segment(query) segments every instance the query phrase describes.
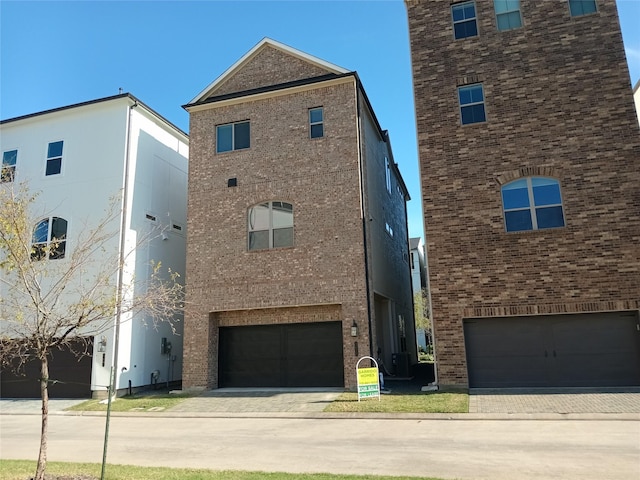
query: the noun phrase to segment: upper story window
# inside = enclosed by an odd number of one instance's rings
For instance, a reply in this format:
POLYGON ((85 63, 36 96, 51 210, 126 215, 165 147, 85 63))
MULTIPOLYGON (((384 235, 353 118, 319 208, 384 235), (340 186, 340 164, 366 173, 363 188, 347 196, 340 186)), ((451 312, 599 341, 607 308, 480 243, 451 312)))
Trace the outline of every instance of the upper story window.
POLYGON ((50 217, 42 220, 36 224, 33 232, 31 258, 34 260, 41 260, 48 257, 50 259, 60 259, 65 257, 67 230, 67 220, 57 217, 50 217))
POLYGON ((52 142, 48 144, 47 158, 46 163, 46 173, 45 171, 46 176, 60 174, 61 172, 62 163, 63 141, 58 141, 56 142, 52 142))
POLYGON ((219 153, 242 149, 246 149, 250 147, 250 121, 243 121, 222 125, 218 125, 216 128, 216 152, 219 153))
POLYGON ((323 117, 323 110, 322 106, 317 108, 313 108, 309 110, 310 137, 311 138, 320 138, 324 136, 323 117))
POLYGON ((526 177, 511 182, 502 186, 501 190, 502 196, 505 224, 507 232, 534 230, 561 227, 565 226, 559 181, 552 178, 542 177, 526 177))
POLYGON ((475 2, 471 1, 452 5, 451 9, 454 31, 454 38, 459 39, 476 36, 478 35, 477 21, 476 14, 475 2))
POLYGON ((391 225, 387 222, 385 224, 385 229, 387 233, 390 237, 393 237, 394 235, 393 229, 391 225))
POLYGON ((285 247, 289 247, 293 246, 293 207, 290 203, 279 201, 259 203, 249 208, 248 215, 248 250, 256 250, 285 247))
POLYGON ((497 22, 497 27, 499 31, 514 29, 522 26, 522 19, 520 9, 520 0, 494 0, 494 5, 497 22))
POLYGON ((392 190, 391 179, 391 172, 389 160, 386 156, 385 158, 385 178, 386 188, 389 194, 391 194, 392 190))
POLYGON ((485 122, 486 118, 483 88, 482 84, 475 84, 461 87, 458 87, 458 96, 460 108, 462 125, 485 122))
POLYGON ((15 175, 15 171, 17 160, 17 150, 12 150, 3 152, 2 165, 0 173, 0 183, 9 182, 13 182, 15 175))
POLYGON ((585 15, 597 12, 597 6, 595 0, 569 0, 569 5, 570 13, 572 17, 585 15))

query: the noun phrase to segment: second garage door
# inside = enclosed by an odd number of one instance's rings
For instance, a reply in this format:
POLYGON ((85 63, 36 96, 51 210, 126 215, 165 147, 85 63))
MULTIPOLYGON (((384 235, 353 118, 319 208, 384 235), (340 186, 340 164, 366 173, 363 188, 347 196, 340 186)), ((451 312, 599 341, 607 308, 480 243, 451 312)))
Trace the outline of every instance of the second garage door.
POLYGON ((232 327, 221 327, 219 342, 219 387, 344 387, 342 335, 342 322, 318 322, 297 324, 232 327))
POLYGON ((518 387, 584 387, 635 386, 640 385, 640 336, 637 313, 632 312, 524 317, 475 319, 469 319, 464 322, 465 343, 470 387, 493 388, 518 387))

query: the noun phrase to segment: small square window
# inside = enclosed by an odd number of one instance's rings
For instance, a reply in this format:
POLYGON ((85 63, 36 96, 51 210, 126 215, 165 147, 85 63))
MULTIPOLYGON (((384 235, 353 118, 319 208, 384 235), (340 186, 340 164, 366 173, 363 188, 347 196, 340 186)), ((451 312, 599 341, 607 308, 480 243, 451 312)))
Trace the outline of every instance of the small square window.
POLYGON ((452 5, 451 9, 454 31, 454 39, 461 39, 469 37, 473 37, 478 35, 477 20, 476 15, 475 2, 465 2, 452 5))
POLYGON ((585 15, 597 12, 597 6, 595 0, 569 0, 569 5, 570 13, 572 17, 585 15))
POLYGON ((461 121, 462 125, 485 122, 486 118, 483 89, 482 84, 477 84, 457 88, 461 115, 461 121))
POLYGON ((1 169, 0 176, 0 183, 11 182, 14 180, 15 175, 15 171, 17 160, 17 150, 11 150, 3 152, 3 156, 1 169))
POLYGON ((49 143, 48 148, 46 164, 46 176, 55 175, 61 173, 62 161, 63 141, 58 141, 49 143))
POLYGON ((324 136, 323 117, 323 108, 321 107, 309 109, 310 138, 320 138, 324 136))
POLYGON ((494 6, 496 14, 497 24, 498 31, 503 31, 522 27, 522 21, 520 9, 520 0, 494 0, 494 6))
POLYGON ((246 149, 250 147, 250 122, 248 121, 234 123, 216 126, 216 152, 221 153, 235 150, 246 149))

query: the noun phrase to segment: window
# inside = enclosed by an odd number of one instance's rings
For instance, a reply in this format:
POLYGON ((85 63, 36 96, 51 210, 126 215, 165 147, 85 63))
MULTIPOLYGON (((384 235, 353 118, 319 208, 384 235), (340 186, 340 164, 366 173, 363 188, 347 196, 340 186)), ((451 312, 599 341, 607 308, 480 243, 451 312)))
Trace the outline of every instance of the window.
POLYGON ((235 150, 246 149, 250 147, 250 121, 245 121, 234 123, 216 126, 217 144, 217 153, 227 152, 235 150))
POLYGON ((389 235, 389 236, 393 237, 394 233, 393 234, 393 229, 389 223, 385 223, 385 227, 386 231, 389 235))
POLYGON ((589 14, 597 12, 596 0, 569 0, 569 6, 571 17, 580 16, 589 14))
POLYGON ((9 182, 13 182, 15 175, 15 171, 17 159, 17 150, 3 151, 2 168, 0 174, 0 183, 9 182))
POLYGON ((386 188, 389 194, 391 194, 392 190, 391 181, 391 173, 389 160, 386 156, 385 159, 385 176, 386 188))
POLYGON ((62 161, 63 141, 56 141, 48 144, 48 148, 46 164, 46 176, 60 174, 61 172, 62 161))
POLYGON ((520 0, 494 0, 494 5, 497 21, 497 27, 499 31, 514 29, 522 26, 522 21, 520 9, 520 0))
POLYGON ((477 23, 475 7, 475 2, 465 2, 463 3, 455 4, 451 6, 454 31, 454 38, 459 39, 476 36, 478 35, 477 23))
POLYGON ((293 246, 293 208, 292 204, 280 201, 260 203, 248 209, 248 250, 256 250, 285 247, 293 246))
POLYGON ((555 179, 543 177, 526 177, 506 184, 501 188, 505 223, 507 232, 534 230, 561 227, 565 226, 559 182, 555 179))
POLYGON ((43 220, 36 224, 33 232, 31 256, 32 260, 41 260, 47 257, 50 259, 59 259, 64 258, 66 248, 67 222, 64 218, 52 217, 43 220))
POLYGON ((310 138, 318 138, 323 137, 324 133, 323 122, 323 108, 321 107, 309 109, 310 136, 310 138))
POLYGON ((481 84, 477 84, 457 88, 461 114, 461 121, 462 125, 484 122, 486 121, 483 88, 481 84))

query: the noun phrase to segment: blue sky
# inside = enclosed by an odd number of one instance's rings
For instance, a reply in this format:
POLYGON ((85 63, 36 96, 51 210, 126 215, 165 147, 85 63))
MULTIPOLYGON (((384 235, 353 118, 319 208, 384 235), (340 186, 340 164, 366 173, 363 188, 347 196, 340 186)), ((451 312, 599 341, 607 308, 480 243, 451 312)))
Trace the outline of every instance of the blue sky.
MULTIPOLYGON (((358 72, 382 127, 389 130, 394 153, 412 198, 408 205, 410 236, 423 236, 409 44, 405 6, 402 0, 179 1, 74 1, 22 1, 0 0, 0 118, 4 119, 117 94, 120 87, 133 94, 183 130, 188 131, 188 115, 182 107, 264 37, 269 37, 343 67, 358 72)), ((640 80, 640 0, 617 0, 632 84, 640 80)))

